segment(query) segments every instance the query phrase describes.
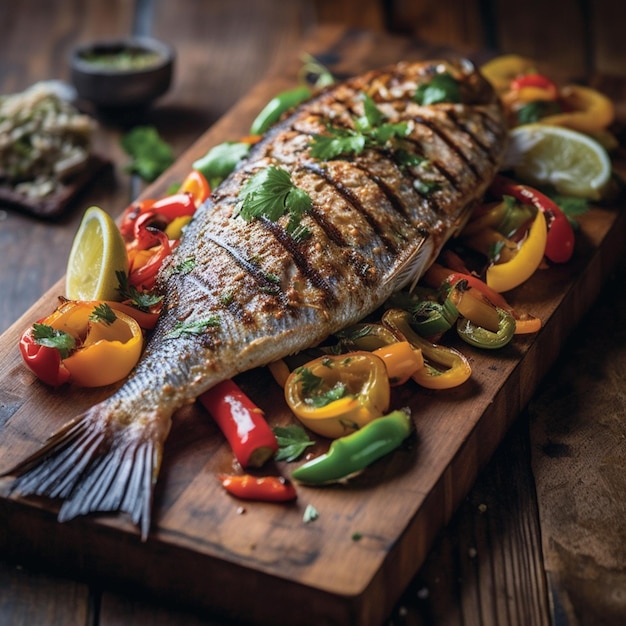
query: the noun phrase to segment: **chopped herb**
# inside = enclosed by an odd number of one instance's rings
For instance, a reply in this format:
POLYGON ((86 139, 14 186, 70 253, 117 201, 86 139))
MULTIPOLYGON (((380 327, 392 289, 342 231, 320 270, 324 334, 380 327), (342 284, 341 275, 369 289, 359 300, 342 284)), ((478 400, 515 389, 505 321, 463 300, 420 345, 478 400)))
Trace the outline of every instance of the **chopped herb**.
POLYGON ((352 540, 356 542, 361 540, 363 536, 362 533, 358 532, 354 532, 351 537, 352 540))
MULTIPOLYGON (((347 390, 345 383, 338 381, 331 389, 321 390, 323 379, 312 373, 310 368, 302 367, 297 369, 298 375, 298 381, 302 386, 302 393, 305 403, 318 408, 326 406, 332 402, 346 396, 347 390)), ((329 366, 332 361, 328 359, 329 366)))
POLYGON ((304 451, 308 447, 314 445, 314 441, 309 438, 304 428, 295 424, 287 426, 277 426, 272 429, 279 445, 279 449, 275 456, 275 460, 291 462, 297 459, 304 451))
POLYGON ((47 324, 35 323, 33 326, 33 338, 37 344, 48 347, 58 349, 62 359, 67 358, 75 347, 76 343, 75 338, 68 333, 55 329, 47 324))
POLYGON ((393 157, 395 162, 401 167, 407 168, 410 167, 417 167, 423 164, 429 160, 424 157, 410 152, 403 148, 400 148, 396 150, 395 149, 393 157))
POLYGON ((428 194, 438 190, 441 185, 438 181, 426 181, 418 179, 414 179, 413 184, 414 188, 420 193, 424 194, 428 194))
POLYGON ((154 180, 174 162, 174 156, 171 148, 159 135, 157 130, 152 126, 137 126, 121 137, 121 144, 126 153, 131 157, 131 161, 125 169, 130 173, 138 174, 144 180, 150 183, 154 180))
POLYGON ((355 129, 334 127, 330 124, 326 125, 328 135, 314 135, 311 144, 311 156, 323 160, 328 160, 343 156, 359 154, 367 147, 384 147, 393 139, 406 136, 410 130, 408 122, 386 123, 384 114, 376 105, 370 96, 363 94, 364 115, 354 119, 355 129))
POLYGON ((184 335, 199 335, 204 333, 209 328, 219 326, 219 321, 215 316, 206 320, 200 320, 193 322, 178 322, 175 324, 174 329, 163 337, 167 339, 178 338, 184 335))
POLYGON ((307 504, 303 516, 303 522, 308 523, 317 520, 319 517, 319 513, 315 507, 311 504, 307 504))
POLYGON ((114 323, 117 318, 116 314, 113 310, 107 303, 103 302, 95 307, 89 318, 92 321, 102 323, 106 325, 110 325, 114 323))
POLYGON ((415 101, 419 104, 425 106, 440 103, 457 103, 461 101, 459 83, 451 74, 445 72, 435 74, 430 82, 419 85, 415 93, 415 101))
POLYGON ((526 124, 536 122, 545 116, 560 113, 562 110, 557 102, 543 101, 533 101, 522 106, 517 112, 517 118, 518 124, 526 124))
POLYGON ((583 214, 590 210, 590 205, 587 199, 583 198, 562 195, 550 192, 546 193, 559 207, 568 218, 572 218, 583 214))
POLYGON ((274 222, 286 214, 290 216, 286 229, 291 235, 299 229, 302 216, 311 209, 312 203, 311 199, 307 192, 295 186, 289 173, 284 169, 274 166, 269 166, 254 174, 240 192, 240 201, 238 205, 239 214, 245 221, 251 221, 256 218, 266 218, 274 222))
POLYGON ((130 300, 133 306, 138 309, 145 312, 149 312, 150 308, 158 304, 164 298, 149 291, 140 291, 128 283, 128 277, 124 271, 116 271, 116 276, 118 280, 118 286, 117 290, 123 300, 130 300))
POLYGON ((225 292, 220 296, 219 300, 221 305, 225 307, 229 306, 234 300, 234 294, 231 292, 225 292))
POLYGON ((183 261, 172 268, 172 274, 179 274, 184 275, 189 273, 195 268, 196 264, 195 258, 188 258, 183 261))

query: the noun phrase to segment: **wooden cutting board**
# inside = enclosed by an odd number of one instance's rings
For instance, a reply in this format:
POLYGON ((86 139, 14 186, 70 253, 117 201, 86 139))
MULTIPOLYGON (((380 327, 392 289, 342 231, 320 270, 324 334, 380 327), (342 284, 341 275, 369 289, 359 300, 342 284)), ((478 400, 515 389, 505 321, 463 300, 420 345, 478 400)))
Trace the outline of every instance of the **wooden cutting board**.
MULTIPOLYGON (((381 460, 349 484, 320 488, 300 487, 296 504, 241 503, 224 493, 215 474, 233 470, 232 454, 210 417, 195 405, 177 413, 167 446, 154 504, 152 533, 144 544, 130 521, 120 516, 94 516, 60 524, 56 522, 57 505, 46 500, 10 497, 10 478, 0 479, 0 548, 6 554, 48 563, 58 571, 95 577, 109 585, 139 589, 236 619, 271 624, 381 624, 424 559, 435 534, 446 523, 556 357, 564 341, 596 297, 607 274, 622 254, 626 241, 626 217, 614 206, 594 209, 580 218, 575 255, 568 265, 539 272, 510 298, 513 303, 542 318, 545 327, 535 336, 519 336, 503 350, 487 353, 461 347, 471 360, 473 377, 460 388, 443 392, 428 391, 411 384, 395 391, 394 404, 411 406, 416 430, 408 445, 381 460), (308 504, 318 510, 319 518, 306 524, 302 516, 308 504)), ((0 338, 0 473, 37 448, 61 423, 108 395, 112 390, 49 389, 35 380, 22 364, 16 344, 22 329, 52 310, 64 287, 59 282, 0 338)), ((354 73, 402 59, 423 58, 423 47, 410 41, 337 29, 312 39, 306 47, 338 75, 354 73)), ((171 183, 182 180, 193 161, 217 143, 244 135, 254 115, 272 95, 294 83, 299 62, 295 58, 285 70, 266 79, 203 136, 144 195, 153 196, 164 193, 171 183)), ((293 419, 284 404, 281 391, 264 368, 244 374, 238 381, 266 413, 271 425, 291 423, 293 419)), ((311 453, 322 452, 328 444, 320 439, 311 453)), ((281 463, 275 469, 288 476, 292 467, 281 463)))

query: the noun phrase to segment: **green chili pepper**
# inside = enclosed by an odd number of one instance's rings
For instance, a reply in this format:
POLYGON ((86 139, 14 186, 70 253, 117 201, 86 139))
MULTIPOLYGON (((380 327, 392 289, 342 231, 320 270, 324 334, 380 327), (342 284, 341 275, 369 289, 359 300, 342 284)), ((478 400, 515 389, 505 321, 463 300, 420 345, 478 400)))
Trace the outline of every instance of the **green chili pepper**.
POLYGON ((395 410, 387 415, 375 419, 359 430, 349 435, 333 440, 327 453, 316 458, 293 471, 292 477, 301 482, 311 484, 322 484, 336 482, 346 478, 362 470, 373 462, 397 448, 408 436, 412 429, 412 422, 409 413, 403 410, 395 410))
POLYGON ((243 157, 247 155, 251 147, 249 143, 228 141, 215 146, 208 151, 206 155, 197 160, 192 164, 192 168, 201 172, 205 176, 212 190, 225 178, 231 173, 243 157))
POLYGON ((262 135, 274 124, 278 121, 283 113, 303 102, 311 97, 312 93, 311 89, 306 86, 300 86, 296 88, 282 92, 271 99, 258 115, 253 122, 250 129, 250 134, 255 135, 262 135))
POLYGON ((461 339, 473 346, 485 349, 495 349, 503 347, 510 342, 514 335, 516 326, 515 319, 511 314, 500 308, 496 308, 499 318, 499 327, 497 331, 493 332, 482 327, 476 325, 466 318, 460 318, 457 323, 457 332, 461 339))

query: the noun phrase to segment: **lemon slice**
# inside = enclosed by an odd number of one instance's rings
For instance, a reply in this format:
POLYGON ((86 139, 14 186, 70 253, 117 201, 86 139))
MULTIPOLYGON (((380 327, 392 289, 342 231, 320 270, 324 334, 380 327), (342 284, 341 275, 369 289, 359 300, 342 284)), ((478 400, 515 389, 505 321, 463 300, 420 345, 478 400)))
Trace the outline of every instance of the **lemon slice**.
POLYGON ((552 185, 560 194, 587 198, 591 200, 599 200, 607 188, 611 178, 611 161, 606 149, 597 141, 586 134, 562 127, 538 123, 519 126, 510 132, 510 141, 506 161, 513 169, 516 177, 529 184, 538 185, 552 185))
POLYGON ((66 296, 73 300, 119 300, 119 294, 117 290, 118 282, 116 271, 128 272, 128 259, 124 241, 118 227, 110 216, 99 207, 93 206, 86 210, 73 242, 68 261, 66 275, 66 296))

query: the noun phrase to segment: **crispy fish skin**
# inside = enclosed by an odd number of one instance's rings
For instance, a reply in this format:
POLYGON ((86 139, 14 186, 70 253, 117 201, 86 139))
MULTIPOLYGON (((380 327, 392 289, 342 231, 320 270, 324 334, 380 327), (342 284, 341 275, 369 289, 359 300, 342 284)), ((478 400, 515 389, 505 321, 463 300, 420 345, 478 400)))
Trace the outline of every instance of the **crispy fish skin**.
POLYGON ((7 473, 17 475, 12 489, 23 495, 35 494, 64 499, 59 515, 61 521, 92 512, 127 512, 146 538, 149 530, 152 495, 173 413, 217 382, 310 346, 377 309, 392 292, 417 280, 436 256, 446 239, 462 226, 473 204, 480 199, 498 168, 505 149, 506 127, 500 104, 490 87, 467 61, 409 62, 372 72, 327 89, 273 128, 197 213, 162 273, 159 282, 165 301, 163 313, 133 374, 112 396, 62 427, 40 450, 7 473), (419 165, 401 166, 389 147, 367 148, 360 154, 322 162, 309 154, 312 136, 328 133, 327 126, 353 128, 355 118, 363 115, 363 92, 368 94, 391 123, 407 121, 411 132, 401 140, 402 150, 424 158, 419 165), (311 235, 298 241, 286 229, 286 215, 275 222, 263 217, 247 222, 237 214, 238 192, 253 174, 272 164, 290 172, 293 183, 311 196, 313 208, 301 219, 311 235), (421 106, 414 101, 415 88, 441 70, 453 74, 460 84, 462 103, 421 106), (182 262, 192 259, 195 265, 188 273, 177 270, 182 262))

